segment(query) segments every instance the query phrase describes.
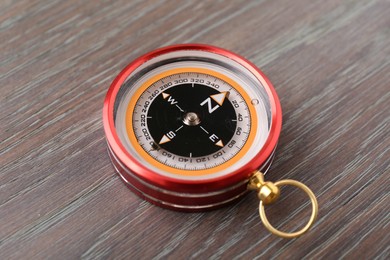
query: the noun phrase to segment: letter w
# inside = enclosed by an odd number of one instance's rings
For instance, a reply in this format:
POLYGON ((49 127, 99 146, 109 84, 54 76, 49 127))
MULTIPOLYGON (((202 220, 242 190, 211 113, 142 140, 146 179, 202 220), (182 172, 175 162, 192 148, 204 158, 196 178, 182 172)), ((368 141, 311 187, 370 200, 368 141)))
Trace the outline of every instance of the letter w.
POLYGON ((214 111, 220 107, 221 106, 217 105, 213 107, 212 106, 211 102, 211 98, 209 97, 200 104, 202 106, 206 104, 207 102, 208 106, 208 110, 210 114, 214 112, 214 111))
POLYGON ((179 102, 175 101, 175 99, 170 96, 169 95, 168 101, 169 103, 170 101, 171 105, 177 104, 179 102))

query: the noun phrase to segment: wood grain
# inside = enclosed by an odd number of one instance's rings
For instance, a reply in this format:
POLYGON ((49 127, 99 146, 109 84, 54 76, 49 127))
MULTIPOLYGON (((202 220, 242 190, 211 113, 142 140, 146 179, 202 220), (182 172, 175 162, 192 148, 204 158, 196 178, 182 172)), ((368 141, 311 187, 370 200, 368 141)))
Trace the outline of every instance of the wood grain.
MULTIPOLYGON (((0 251, 0 259, 106 259, 253 259, 390 259, 389 199, 390 145, 390 0, 266 1, 74 1, 2 0, 0 6, 0 251), (123 67, 138 56, 157 47, 185 42, 197 42, 215 45, 237 52, 258 65, 272 81, 281 99, 284 123, 276 158, 267 179, 292 178, 306 183, 318 196, 320 211, 318 221, 311 231, 299 239, 287 240, 270 235, 260 223, 254 193, 234 205, 210 212, 187 214, 162 209, 143 201, 130 192, 115 173, 107 155, 101 118, 103 100, 110 83, 123 67)), ((282 200, 266 212, 276 226, 288 230, 304 224, 308 216, 309 206, 305 196, 293 189, 284 189, 282 200)))

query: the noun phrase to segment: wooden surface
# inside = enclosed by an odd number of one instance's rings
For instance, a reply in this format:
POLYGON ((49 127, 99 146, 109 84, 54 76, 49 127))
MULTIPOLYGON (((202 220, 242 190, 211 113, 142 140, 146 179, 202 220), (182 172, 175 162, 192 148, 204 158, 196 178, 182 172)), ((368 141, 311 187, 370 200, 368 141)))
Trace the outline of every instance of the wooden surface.
MULTIPOLYGON (((0 5, 0 213, 0 259, 97 259, 101 258, 154 259, 219 259, 270 259, 390 259, 389 199, 390 125, 390 2, 386 0, 355 1, 351 0, 242 1, 63 1, 1 0, 0 5), (188 42, 208 43, 239 53, 259 66, 272 81, 280 97, 284 113, 283 129, 275 160, 267 179, 274 181, 285 178, 297 179, 309 185, 318 197, 320 208, 318 221, 311 231, 299 239, 287 240, 272 236, 260 223, 257 209, 258 203, 253 192, 234 205, 206 213, 186 214, 162 209, 141 200, 128 190, 116 174, 107 155, 101 116, 104 96, 112 80, 130 61, 146 52, 165 45, 188 42)), ((309 215, 310 207, 304 195, 293 189, 284 189, 282 200, 267 211, 273 224, 288 231, 302 225, 309 215)))

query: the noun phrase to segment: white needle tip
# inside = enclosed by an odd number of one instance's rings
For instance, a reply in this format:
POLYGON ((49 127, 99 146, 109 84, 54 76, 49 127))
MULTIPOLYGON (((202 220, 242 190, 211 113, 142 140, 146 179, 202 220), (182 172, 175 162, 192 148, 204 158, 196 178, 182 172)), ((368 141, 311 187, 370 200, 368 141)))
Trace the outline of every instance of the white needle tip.
POLYGON ((223 147, 224 146, 222 140, 220 140, 216 143, 214 144, 221 147, 223 147))
POLYGON ((228 93, 229 92, 221 92, 221 93, 209 96, 211 97, 211 98, 221 106, 222 106, 223 103, 228 93))
POLYGON ((162 94, 163 98, 164 99, 165 99, 171 95, 163 92, 162 94))
POLYGON ((159 144, 163 144, 168 142, 171 141, 165 134, 161 139, 159 143, 159 144))

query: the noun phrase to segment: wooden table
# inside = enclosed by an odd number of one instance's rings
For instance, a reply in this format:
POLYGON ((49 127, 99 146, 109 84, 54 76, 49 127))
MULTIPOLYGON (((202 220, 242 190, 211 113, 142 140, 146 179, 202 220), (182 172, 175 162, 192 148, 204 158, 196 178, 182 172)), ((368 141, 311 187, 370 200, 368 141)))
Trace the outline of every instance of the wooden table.
MULTIPOLYGON (((390 125, 390 4, 388 0, 266 1, 72 1, 2 0, 0 4, 0 141, 0 259, 72 259, 76 258, 179 259, 236 259, 267 258, 290 259, 390 259, 389 197, 390 125), (298 179, 311 187, 318 197, 320 208, 318 221, 312 230, 298 239, 288 240, 272 236, 262 225, 258 217, 256 196, 252 193, 234 205, 210 212, 189 214, 165 210, 143 201, 128 190, 116 174, 107 154, 101 115, 104 96, 114 77, 133 59, 157 47, 186 42, 206 43, 229 49, 249 59, 263 70, 273 83, 280 97, 284 113, 283 129, 275 160, 267 179, 274 181, 286 178, 298 179)), ((311 207, 304 195, 293 189, 285 189, 282 200, 267 211, 274 225, 289 231, 305 223, 311 207)))

